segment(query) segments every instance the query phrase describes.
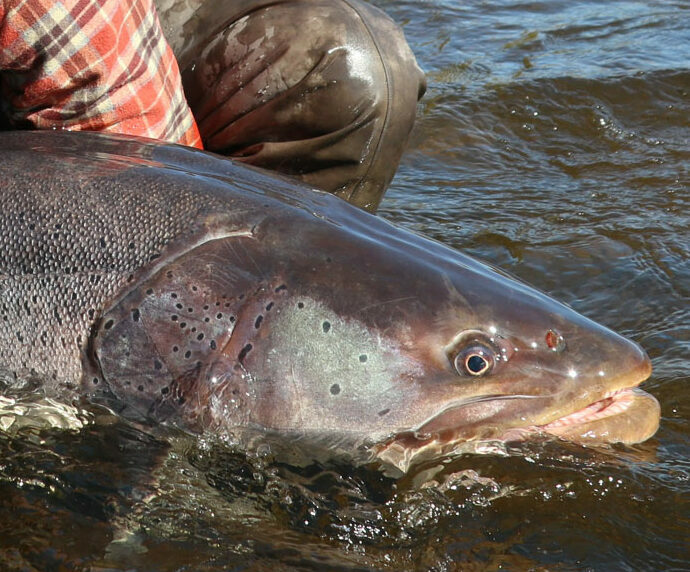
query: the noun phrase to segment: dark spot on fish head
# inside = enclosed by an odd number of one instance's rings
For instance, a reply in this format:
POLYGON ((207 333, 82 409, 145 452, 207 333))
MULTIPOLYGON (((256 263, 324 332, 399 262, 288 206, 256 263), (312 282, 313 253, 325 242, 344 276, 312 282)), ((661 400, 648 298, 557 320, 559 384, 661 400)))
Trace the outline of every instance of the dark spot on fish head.
POLYGON ((300 302, 298 302, 297 306, 299 309, 303 309, 304 307, 304 303, 300 302))
POLYGON ((362 354, 359 356, 359 360, 362 364, 363 363, 367 362, 368 357, 366 354, 362 354))
POLYGON ((384 416, 387 415, 390 411, 389 407, 384 409, 378 412, 379 417, 380 416, 384 416))
POLYGON ((242 362, 246 357, 248 353, 252 350, 253 347, 251 343, 247 343, 242 349, 239 353, 238 356, 238 361, 242 362))
POLYGON ((133 310, 132 308, 132 318, 135 322, 139 321, 140 317, 140 311, 138 308, 134 308, 133 310))
POLYGON ((324 333, 328 333, 330 331, 331 327, 331 323, 328 321, 324 321, 322 324, 322 328, 324 333))
POLYGON ((104 325, 104 329, 107 330, 111 329, 114 324, 114 320, 111 319, 107 321, 106 322, 104 325))
POLYGON ((330 388, 330 393, 333 395, 338 395, 341 391, 341 389, 339 384, 332 384, 330 388))

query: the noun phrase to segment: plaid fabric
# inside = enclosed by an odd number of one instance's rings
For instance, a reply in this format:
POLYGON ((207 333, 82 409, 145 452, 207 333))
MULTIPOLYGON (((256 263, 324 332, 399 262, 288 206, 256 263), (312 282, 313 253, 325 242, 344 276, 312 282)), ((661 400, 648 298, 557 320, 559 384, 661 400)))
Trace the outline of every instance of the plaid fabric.
POLYGON ((61 128, 73 130, 95 130, 146 136, 201 147, 198 130, 184 97, 177 62, 163 35, 151 0, 0 0, 0 110, 9 126, 16 128, 61 128))

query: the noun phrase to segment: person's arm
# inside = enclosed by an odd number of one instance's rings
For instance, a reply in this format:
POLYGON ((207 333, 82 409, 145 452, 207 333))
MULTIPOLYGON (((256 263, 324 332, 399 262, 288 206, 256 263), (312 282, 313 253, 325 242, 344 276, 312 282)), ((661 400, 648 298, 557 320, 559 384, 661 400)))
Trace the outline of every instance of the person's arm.
POLYGON ((58 3, 51 0, 1 0, 0 8, 0 127, 12 129, 57 129, 102 131, 143 136, 199 147, 201 143, 195 122, 184 97, 177 62, 161 31, 156 13, 150 0, 74 0, 58 3))

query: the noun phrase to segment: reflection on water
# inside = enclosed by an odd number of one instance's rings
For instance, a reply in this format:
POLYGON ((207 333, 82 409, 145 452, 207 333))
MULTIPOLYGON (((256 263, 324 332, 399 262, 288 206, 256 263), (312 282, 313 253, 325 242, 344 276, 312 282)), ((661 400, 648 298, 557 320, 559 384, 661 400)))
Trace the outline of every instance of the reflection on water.
POLYGON ((654 375, 644 386, 662 402, 662 425, 656 437, 643 445, 598 451, 557 443, 535 443, 516 449, 497 448, 484 455, 464 455, 423 466, 396 483, 374 467, 324 466, 295 467, 273 461, 269 448, 249 456, 230 444, 171 435, 150 436, 105 414, 75 432, 25 428, 0 436, 0 555, 4 569, 21 570, 72 569, 209 570, 249 570, 470 569, 682 569, 688 564, 687 532, 690 528, 690 176, 690 29, 687 25, 690 5, 680 2, 378 2, 404 29, 431 81, 409 151, 380 214, 502 267, 644 345, 653 359, 654 375))

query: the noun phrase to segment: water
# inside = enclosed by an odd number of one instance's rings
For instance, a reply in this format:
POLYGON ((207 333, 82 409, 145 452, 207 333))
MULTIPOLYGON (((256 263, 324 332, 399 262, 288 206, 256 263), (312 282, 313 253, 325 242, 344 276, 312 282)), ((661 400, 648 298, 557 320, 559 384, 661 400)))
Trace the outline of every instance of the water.
POLYGON ((690 568, 690 248, 690 2, 407 2, 378 0, 378 4, 401 24, 430 81, 409 150, 380 211, 381 215, 500 266, 645 346, 653 361, 654 373, 644 387, 661 401, 662 419, 658 434, 644 445, 595 450, 559 443, 539 443, 429 463, 396 482, 374 468, 335 465, 300 468, 275 462, 268 451, 250 458, 231 444, 173 434, 147 435, 106 414, 76 432, 30 428, 0 436, 0 567, 11 570, 362 570, 686 570, 690 568))

